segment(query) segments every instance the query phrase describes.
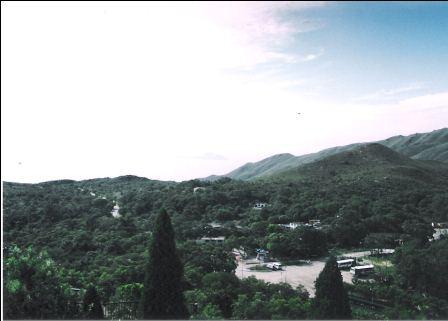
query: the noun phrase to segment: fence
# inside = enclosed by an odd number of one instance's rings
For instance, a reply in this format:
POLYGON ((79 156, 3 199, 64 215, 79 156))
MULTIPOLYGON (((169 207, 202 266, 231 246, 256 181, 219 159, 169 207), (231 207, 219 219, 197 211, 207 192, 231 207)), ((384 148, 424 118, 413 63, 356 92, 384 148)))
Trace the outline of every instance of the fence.
POLYGON ((375 309, 384 309, 390 307, 390 302, 389 302, 385 300, 373 299, 374 298, 369 299, 361 296, 350 293, 348 295, 349 299, 353 304, 358 305, 364 306, 375 309))
POLYGON ((130 320, 137 319, 138 301, 121 301, 119 302, 111 302, 103 304, 104 317, 108 319, 113 319, 130 320))

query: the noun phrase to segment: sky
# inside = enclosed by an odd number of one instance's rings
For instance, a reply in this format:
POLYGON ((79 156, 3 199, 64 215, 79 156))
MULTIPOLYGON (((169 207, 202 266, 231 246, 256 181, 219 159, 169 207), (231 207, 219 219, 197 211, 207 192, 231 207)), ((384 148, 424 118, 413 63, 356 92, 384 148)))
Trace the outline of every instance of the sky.
POLYGON ((29 183, 60 179, 88 179, 132 174, 153 179, 182 181, 217 174, 224 174, 248 162, 254 162, 279 153, 304 154, 335 146, 385 139, 391 136, 427 132, 448 126, 448 2, 416 2, 209 2, 6 2, 1 2, 1 104, 2 180, 29 183))

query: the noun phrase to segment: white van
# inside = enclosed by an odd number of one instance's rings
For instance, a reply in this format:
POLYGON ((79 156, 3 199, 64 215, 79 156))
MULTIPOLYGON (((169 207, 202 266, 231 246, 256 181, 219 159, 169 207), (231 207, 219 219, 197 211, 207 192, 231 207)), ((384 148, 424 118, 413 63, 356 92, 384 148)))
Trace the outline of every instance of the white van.
POLYGON ((268 263, 267 262, 266 267, 273 270, 282 270, 282 266, 280 262, 270 262, 272 263, 268 263))

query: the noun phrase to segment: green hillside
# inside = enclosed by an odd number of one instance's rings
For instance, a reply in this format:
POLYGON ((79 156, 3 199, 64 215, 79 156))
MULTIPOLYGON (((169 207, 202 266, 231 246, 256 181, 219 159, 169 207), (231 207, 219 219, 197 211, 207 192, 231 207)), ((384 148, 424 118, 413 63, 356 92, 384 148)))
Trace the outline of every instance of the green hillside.
POLYGON ((429 133, 417 134, 406 136, 395 136, 379 142, 380 143, 396 151, 412 158, 420 159, 437 160, 445 162, 448 162, 448 128, 444 128, 442 129, 436 130, 429 133))
MULTIPOLYGON (((364 144, 311 163, 281 171, 250 181, 222 178, 212 182, 195 180, 178 183, 157 181, 134 176, 95 179, 83 181, 64 180, 33 184, 4 183, 3 234, 5 254, 10 262, 18 262, 10 253, 17 253, 17 248, 47 252, 61 271, 61 277, 68 286, 83 289, 94 283, 104 301, 130 300, 121 291, 143 283, 148 239, 153 229, 155 217, 163 206, 171 216, 181 259, 185 266, 185 286, 189 295, 189 305, 197 302, 194 293, 208 290, 208 278, 222 277, 235 285, 224 292, 235 294, 228 307, 219 307, 224 314, 231 315, 232 302, 249 287, 255 287, 255 292, 270 286, 236 280, 234 259, 229 253, 235 248, 242 248, 252 256, 258 248, 268 249, 274 257, 283 260, 311 259, 327 254, 328 249, 359 248, 380 237, 388 247, 395 247, 397 239, 426 242, 433 232, 430 222, 448 222, 448 164, 436 161, 414 160, 380 144, 364 144), (315 230, 306 228, 287 231, 277 225, 292 222, 306 222, 317 219, 321 221, 321 229, 315 230), (196 240, 204 236, 212 237, 225 236, 224 245, 214 246, 197 244, 196 240), (253 209, 255 202, 267 202, 269 206, 261 210, 253 209), (111 212, 115 204, 119 204, 120 217, 114 217, 111 212), (194 187, 204 187, 199 191, 194 191, 194 187)), ((396 302, 398 311, 409 309, 413 315, 419 309, 406 307, 417 299, 426 302, 443 302, 426 295, 417 298, 413 296, 396 302)), ((403 257, 401 272, 411 283, 416 277, 406 270, 408 257, 419 259, 420 253, 411 252, 403 257)), ((434 277, 431 284, 447 283, 442 274, 427 270, 419 279, 434 277)), ((447 291, 435 291, 410 283, 415 289, 442 298, 447 291)), ((445 250, 443 243, 435 243, 435 249, 423 247, 429 257, 445 250)), ((404 297, 407 286, 397 281, 394 286, 400 298, 404 297)), ((435 314, 423 313, 427 318, 445 316, 443 310, 435 314)), ((19 299, 6 296, 11 310, 19 299)), ((286 163, 295 156, 283 155, 278 158, 286 163)), ((445 268, 442 261, 433 265, 435 270, 445 268)), ((397 318, 395 311, 389 311, 386 318, 397 318)), ((221 291, 222 285, 217 285, 210 293, 221 291)), ((214 300, 212 295, 203 295, 203 300, 214 300)), ((291 319, 304 318, 304 314, 297 313, 291 319)), ((290 297, 297 297, 299 293, 288 291, 290 297)), ((381 285, 388 289, 392 286, 388 283, 381 285)), ((379 288, 379 298, 385 292, 379 288)), ((13 272, 6 268, 6 275, 13 272)), ((16 283, 12 280, 8 289, 16 283)))
POLYGON ((320 160, 291 169, 275 173, 267 178, 271 179, 281 178, 286 179, 322 179, 355 180, 360 179, 365 180, 374 179, 375 181, 397 179, 424 182, 431 184, 445 184, 448 180, 448 164, 435 161, 414 160, 390 149, 383 145, 378 143, 358 145, 349 150, 332 155, 320 160))
POLYGON ((296 157, 291 154, 278 154, 254 163, 248 163, 226 175, 228 177, 235 179, 240 179, 245 180, 275 172, 276 171, 284 169, 289 168, 295 165, 295 161, 296 157))
MULTIPOLYGON (((290 154, 278 154, 254 163, 248 163, 227 174, 222 177, 229 177, 233 179, 249 180, 271 175, 281 171, 317 161, 338 153, 352 150, 366 143, 356 143, 348 145, 330 148, 315 153, 298 156, 294 156, 290 154)), ((448 128, 443 128, 429 133, 419 134, 415 134, 408 136, 395 136, 381 141, 375 142, 388 147, 395 151, 414 159, 427 160, 435 160, 448 163, 448 128)), ((213 175, 204 179, 206 180, 217 180, 220 176, 213 175)))

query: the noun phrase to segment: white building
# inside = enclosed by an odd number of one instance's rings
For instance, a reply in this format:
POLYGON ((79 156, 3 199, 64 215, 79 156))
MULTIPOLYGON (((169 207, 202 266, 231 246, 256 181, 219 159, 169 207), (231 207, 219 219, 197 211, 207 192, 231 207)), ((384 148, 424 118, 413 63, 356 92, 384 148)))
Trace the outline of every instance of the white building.
POLYGON ((305 224, 298 222, 291 222, 287 224, 277 224, 280 226, 285 228, 294 230, 295 229, 300 226, 302 226, 305 224))
POLYGON ((223 236, 219 236, 221 237, 202 237, 201 239, 197 240, 197 243, 206 243, 219 244, 223 244, 225 240, 225 237, 223 236))
POLYGON ((443 237, 448 237, 448 228, 435 228, 435 233, 433 234, 433 238, 434 240, 438 240, 443 237))
POLYGON ((264 208, 268 206, 268 203, 255 203, 254 207, 252 208, 256 209, 260 209, 264 208))
POLYGON ((435 233, 433 235, 433 240, 438 240, 443 237, 448 237, 448 224, 447 222, 439 223, 434 223, 434 222, 431 224, 434 229, 435 233))
POLYGON ((212 223, 208 223, 207 225, 212 227, 213 228, 221 228, 223 225, 220 223, 214 222, 210 222, 212 223))
POLYGON ((115 204, 111 212, 112 216, 115 218, 119 218, 122 216, 119 214, 119 210, 120 208, 118 204, 115 204))
POLYGON ((193 190, 194 194, 195 193, 199 191, 204 191, 205 189, 205 187, 194 187, 193 190))

